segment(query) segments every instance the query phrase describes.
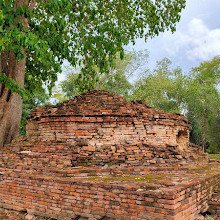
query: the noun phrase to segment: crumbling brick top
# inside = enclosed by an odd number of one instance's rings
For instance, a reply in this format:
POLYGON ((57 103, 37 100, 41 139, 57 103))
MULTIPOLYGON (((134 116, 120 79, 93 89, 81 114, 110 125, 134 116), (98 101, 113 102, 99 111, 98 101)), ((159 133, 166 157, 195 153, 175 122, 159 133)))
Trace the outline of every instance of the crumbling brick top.
POLYGON ((120 96, 111 93, 107 91, 99 90, 88 90, 88 91, 72 99, 56 105, 35 108, 28 119, 33 119, 49 117, 81 116, 86 117, 105 117, 103 116, 129 117, 140 118, 144 120, 153 121, 166 120, 166 119, 175 121, 178 124, 183 124, 188 127, 189 123, 187 119, 183 115, 175 113, 167 113, 163 111, 151 108, 148 104, 143 101, 136 100, 130 103, 120 96))
MULTIPOLYGON (((27 136, 0 149, 0 207, 14 209, 36 215, 60 219, 82 219, 116 219, 120 220, 141 219, 156 219, 193 220, 197 219, 196 214, 207 211, 208 201, 219 183, 219 163, 210 159, 207 154, 203 153, 201 147, 189 143, 189 123, 183 115, 166 113, 152 108, 142 101, 134 101, 130 103, 119 96, 114 95, 106 91, 90 90, 85 93, 70 100, 56 105, 37 108, 33 110, 27 125, 27 136)), ((217 209, 219 205, 215 205, 213 209, 217 209)))

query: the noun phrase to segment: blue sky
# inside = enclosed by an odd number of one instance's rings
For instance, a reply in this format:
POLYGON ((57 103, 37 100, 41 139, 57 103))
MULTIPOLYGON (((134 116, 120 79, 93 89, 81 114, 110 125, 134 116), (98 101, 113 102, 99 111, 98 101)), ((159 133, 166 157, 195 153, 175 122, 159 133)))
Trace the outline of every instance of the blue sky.
POLYGON ((174 66, 180 66, 184 72, 188 72, 192 67, 198 66, 201 62, 207 60, 211 60, 215 56, 220 55, 220 0, 186 0, 186 6, 185 10, 181 14, 181 20, 177 25, 176 32, 172 33, 168 32, 159 34, 159 36, 145 42, 143 39, 137 39, 136 44, 132 49, 138 50, 147 49, 149 52, 149 56, 148 65, 150 69, 153 69, 157 61, 165 57, 169 58, 173 63, 174 66))
MULTIPOLYGON (((160 33, 160 35, 152 39, 150 39, 146 42, 142 39, 137 39, 135 45, 129 45, 128 47, 137 51, 147 49, 149 52, 149 56, 148 63, 143 67, 145 68, 154 69, 156 62, 166 57, 172 61, 174 67, 178 66, 182 68, 183 72, 186 73, 192 68, 198 66, 202 62, 207 60, 211 60, 215 56, 220 55, 220 0, 186 0, 186 8, 182 12, 180 21, 177 25, 176 30, 173 34, 170 32, 160 33)), ((63 74, 59 74, 57 84, 62 80, 64 80, 66 75, 64 69, 63 74)), ((142 69, 138 69, 137 72, 142 72, 142 69)))

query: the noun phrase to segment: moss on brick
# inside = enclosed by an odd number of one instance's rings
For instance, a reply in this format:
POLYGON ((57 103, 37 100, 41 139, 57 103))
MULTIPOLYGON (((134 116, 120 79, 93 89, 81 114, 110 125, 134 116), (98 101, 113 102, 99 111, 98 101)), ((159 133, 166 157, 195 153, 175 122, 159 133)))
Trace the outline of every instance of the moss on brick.
MULTIPOLYGON (((139 176, 135 176, 119 177, 102 177, 98 176, 88 177, 84 179, 93 180, 97 180, 107 182, 117 181, 118 182, 126 182, 124 181, 131 182, 155 182, 160 179, 166 178, 168 176, 166 175, 156 175, 150 174, 152 175, 139 176)), ((171 176, 173 175, 168 175, 171 176)))

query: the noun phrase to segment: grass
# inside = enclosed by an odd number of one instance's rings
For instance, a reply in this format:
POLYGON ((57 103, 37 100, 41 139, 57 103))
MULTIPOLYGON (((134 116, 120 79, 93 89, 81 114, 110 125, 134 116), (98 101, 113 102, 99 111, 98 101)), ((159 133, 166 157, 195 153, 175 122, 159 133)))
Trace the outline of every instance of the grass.
POLYGON ((209 154, 209 155, 211 158, 220 160, 220 153, 218 154, 209 154))

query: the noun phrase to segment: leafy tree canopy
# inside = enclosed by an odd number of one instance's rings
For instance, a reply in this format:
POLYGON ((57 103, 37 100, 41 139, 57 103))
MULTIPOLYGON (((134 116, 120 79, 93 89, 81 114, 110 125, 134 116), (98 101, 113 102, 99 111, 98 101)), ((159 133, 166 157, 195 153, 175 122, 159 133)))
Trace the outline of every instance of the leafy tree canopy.
POLYGON ((156 68, 154 69, 153 73, 148 72, 148 73, 144 75, 141 79, 137 81, 135 85, 134 90, 132 97, 134 99, 139 99, 144 100, 153 107, 169 112, 181 112, 183 109, 183 101, 185 93, 185 77, 182 72, 181 68, 170 69, 171 62, 169 59, 165 58, 162 60, 157 62, 156 68))
MULTIPOLYGON (((23 49, 27 52, 26 69, 26 81, 30 81, 32 86, 28 89, 33 90, 42 85, 42 81, 47 82, 50 89, 53 85, 57 77, 56 73, 61 71, 61 66, 65 58, 73 66, 79 65, 83 67, 80 76, 83 80, 85 84, 94 84, 99 79, 94 68, 96 66, 100 72, 107 72, 118 52, 120 52, 120 57, 123 58, 123 46, 128 44, 130 41, 134 42, 136 37, 153 37, 166 30, 175 31, 175 25, 180 19, 180 12, 185 6, 185 0, 141 0, 137 1, 133 0, 113 0, 109 1, 97 0, 0 0, 0 54, 7 50, 13 50, 18 60, 23 58, 23 49)), ((3 74, 0 77, 2 83, 3 74)))
POLYGON ((200 66, 192 69, 192 70, 189 74, 187 81, 187 94, 185 99, 187 106, 187 115, 192 124, 194 128, 193 133, 193 141, 203 145, 204 149, 210 145, 210 151, 212 148, 212 151, 216 150, 220 151, 220 131, 219 127, 220 109, 220 56, 214 58, 210 61, 206 61, 200 64, 200 66))
POLYGON ((27 93, 23 93, 22 113, 19 129, 19 131, 20 135, 25 136, 26 134, 26 124, 27 120, 26 119, 30 114, 33 109, 39 106, 43 106, 51 104, 49 94, 48 95, 44 88, 40 88, 34 92, 31 96, 27 93))
MULTIPOLYGON (((116 57, 108 71, 103 73, 97 71, 99 81, 94 84, 94 88, 98 89, 107 90, 112 92, 116 94, 124 96, 124 98, 129 99, 132 89, 132 84, 128 81, 133 77, 133 73, 139 69, 144 65, 146 65, 148 57, 148 50, 138 51, 139 52, 131 51, 125 51, 124 59, 121 61, 119 54, 116 57)), ((60 83, 60 88, 61 86, 62 93, 59 92, 59 89, 55 91, 54 97, 61 101, 62 101, 66 98, 70 99, 79 94, 83 92, 87 89, 84 85, 79 76, 81 71, 80 68, 75 68, 69 67, 65 70, 69 72, 65 80, 60 83)), ((98 69, 95 66, 94 69, 98 69)))
POLYGON ((220 116, 220 57, 215 57, 210 61, 206 61, 202 63, 197 67, 192 69, 189 73, 184 75, 180 68, 170 69, 171 61, 166 58, 158 62, 156 67, 153 73, 145 74, 140 80, 136 82, 132 96, 133 99, 140 99, 144 100, 152 106, 159 109, 169 112, 177 112, 184 113, 188 118, 192 125, 191 140, 192 142, 203 146, 204 150, 208 147, 210 152, 220 151, 220 128, 219 124, 220 116))

